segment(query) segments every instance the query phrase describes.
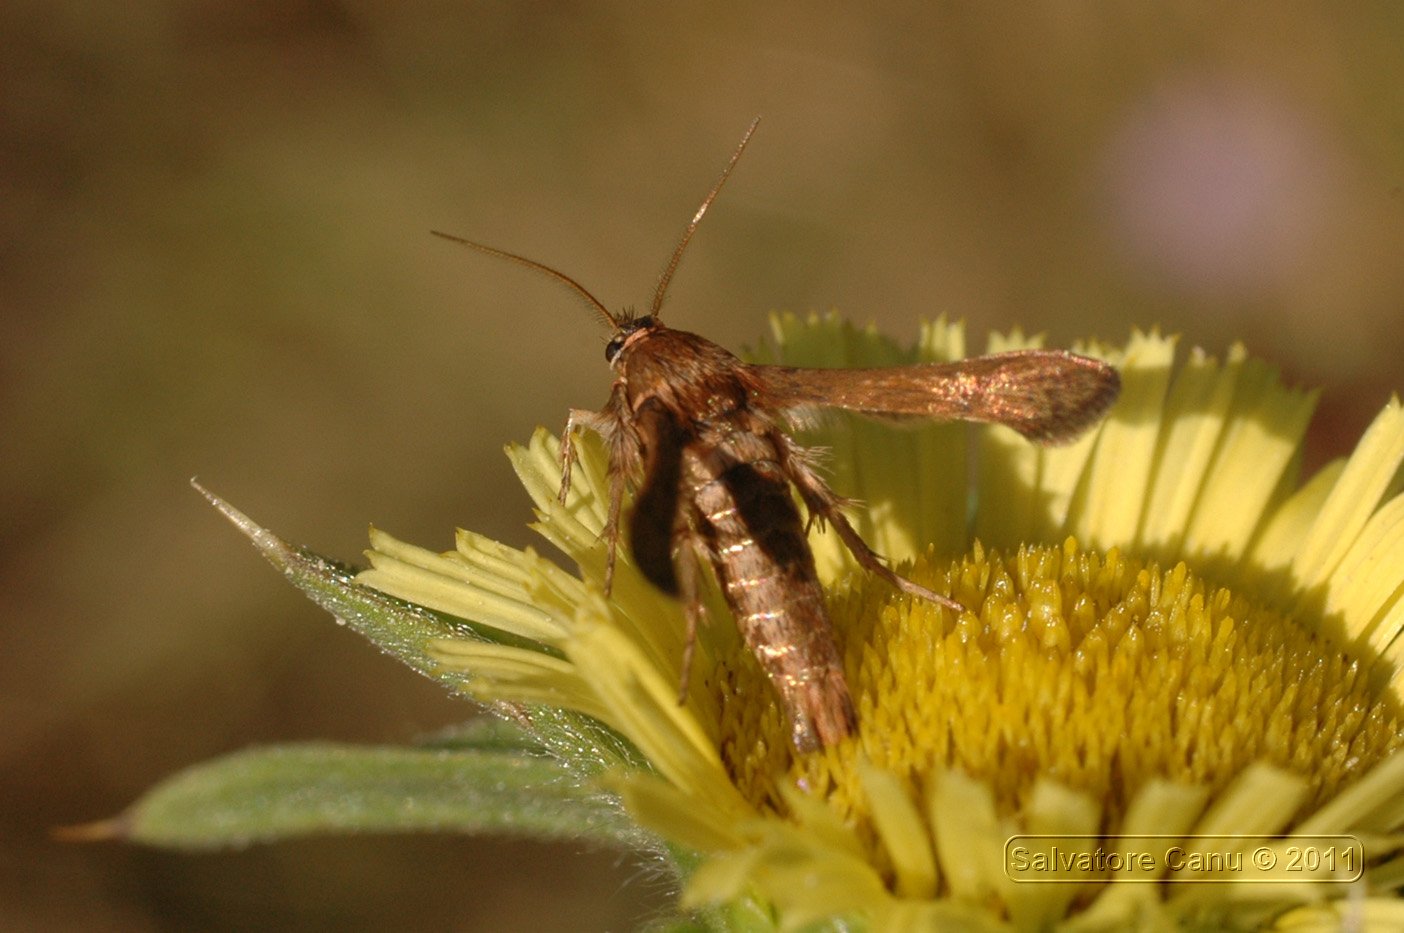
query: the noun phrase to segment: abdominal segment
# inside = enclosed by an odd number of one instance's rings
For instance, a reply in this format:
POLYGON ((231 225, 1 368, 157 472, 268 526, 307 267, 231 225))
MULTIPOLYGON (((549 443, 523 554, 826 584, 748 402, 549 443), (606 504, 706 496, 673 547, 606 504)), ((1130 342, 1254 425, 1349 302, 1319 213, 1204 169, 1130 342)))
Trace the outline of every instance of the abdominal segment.
POLYGON ((835 743, 854 731, 856 716, 801 519, 787 481, 768 443, 753 434, 745 436, 753 458, 739 459, 737 448, 690 447, 685 458, 684 476, 693 484, 692 502, 697 530, 708 545, 718 580, 744 640, 776 688, 791 724, 794 746, 804 752, 835 743))

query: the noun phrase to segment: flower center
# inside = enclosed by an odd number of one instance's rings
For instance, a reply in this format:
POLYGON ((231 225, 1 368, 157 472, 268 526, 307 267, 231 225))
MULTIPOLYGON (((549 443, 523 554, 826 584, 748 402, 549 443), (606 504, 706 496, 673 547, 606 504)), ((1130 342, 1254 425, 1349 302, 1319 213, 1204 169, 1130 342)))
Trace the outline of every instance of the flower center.
POLYGON ((862 827, 870 819, 856 771, 863 758, 920 792, 928 776, 953 768, 990 784, 1003 813, 1018 813, 1038 777, 1050 778, 1102 802, 1106 831, 1114 833, 1129 802, 1147 782, 1160 777, 1219 791, 1245 767, 1262 760, 1299 774, 1311 783, 1304 808, 1317 805, 1404 743, 1401 706, 1367 658, 1349 654, 1315 631, 1309 620, 1259 608, 1240 594, 1207 583, 1181 564, 1167 571, 1121 554, 1081 552, 1071 540, 1063 547, 1026 546, 1010 558, 981 548, 940 572, 929 559, 918 560, 913 577, 969 607, 958 617, 940 607, 901 596, 880 581, 861 575, 831 597, 831 611, 860 721, 859 734, 819 753, 794 758, 777 704, 755 702, 767 687, 757 667, 743 654, 723 677, 723 757, 742 792, 761 810, 782 810, 777 787, 796 781, 862 827))

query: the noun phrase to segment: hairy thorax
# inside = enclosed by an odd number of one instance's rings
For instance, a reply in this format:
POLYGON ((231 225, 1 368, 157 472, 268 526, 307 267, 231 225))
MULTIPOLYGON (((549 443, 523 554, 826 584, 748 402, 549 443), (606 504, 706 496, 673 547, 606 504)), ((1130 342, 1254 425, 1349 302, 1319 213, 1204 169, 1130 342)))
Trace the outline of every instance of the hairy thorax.
POLYGON ((680 424, 695 426, 694 430, 703 430, 709 424, 729 419, 747 407, 753 389, 747 372, 735 356, 715 343, 687 332, 662 328, 649 332, 624 351, 618 367, 630 409, 636 412, 646 401, 655 400, 671 411, 680 424))

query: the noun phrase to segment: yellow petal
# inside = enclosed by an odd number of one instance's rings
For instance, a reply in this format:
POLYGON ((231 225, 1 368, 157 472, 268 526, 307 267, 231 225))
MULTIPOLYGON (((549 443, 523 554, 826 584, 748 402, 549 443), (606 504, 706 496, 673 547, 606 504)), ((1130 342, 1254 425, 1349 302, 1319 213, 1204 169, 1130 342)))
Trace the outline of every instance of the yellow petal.
POLYGON ((1190 518, 1201 495, 1210 464, 1230 412, 1234 392, 1247 352, 1241 344, 1233 345, 1223 365, 1196 347, 1174 378, 1166 401, 1154 472, 1138 537, 1141 546, 1159 554, 1170 553, 1180 545, 1190 518))
POLYGON ((1182 553, 1208 563, 1236 564, 1239 556, 1245 553, 1285 472, 1294 461, 1316 398, 1315 393, 1301 393, 1283 389, 1269 366, 1250 359, 1243 365, 1231 412, 1183 540, 1182 553))
POLYGON ((1122 391, 1111 416, 1103 423, 1092 458, 1087 466, 1088 476, 1083 500, 1072 507, 1066 531, 1090 547, 1105 548, 1135 542, 1154 467, 1162 413, 1174 355, 1174 341, 1154 334, 1136 334, 1127 349, 1121 363, 1122 391))
POLYGON ((896 777, 865 762, 859 767, 859 776, 872 808, 874 825, 896 873, 895 893, 900 897, 929 898, 935 896, 937 877, 931 842, 917 808, 896 777))
POLYGON ((1395 480, 1404 457, 1404 408, 1397 398, 1391 401, 1366 431, 1293 562, 1292 569, 1300 587, 1308 591, 1329 581, 1331 575, 1376 508, 1385 492, 1395 480))

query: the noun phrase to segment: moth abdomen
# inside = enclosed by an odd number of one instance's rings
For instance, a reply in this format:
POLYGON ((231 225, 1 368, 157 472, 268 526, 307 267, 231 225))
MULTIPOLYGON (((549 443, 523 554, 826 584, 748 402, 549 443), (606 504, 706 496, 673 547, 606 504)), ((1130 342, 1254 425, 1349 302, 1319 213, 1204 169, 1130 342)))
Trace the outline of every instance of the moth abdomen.
MULTIPOLYGON (((717 447, 690 455, 687 474, 695 480, 692 498, 695 521, 707 548, 718 582, 744 641, 776 689, 789 718, 795 747, 804 751, 837 742, 854 731, 856 716, 813 559, 790 485, 775 456, 758 456, 755 460, 737 462, 717 447)), ((764 440, 751 434, 752 446, 764 446, 764 440)))

